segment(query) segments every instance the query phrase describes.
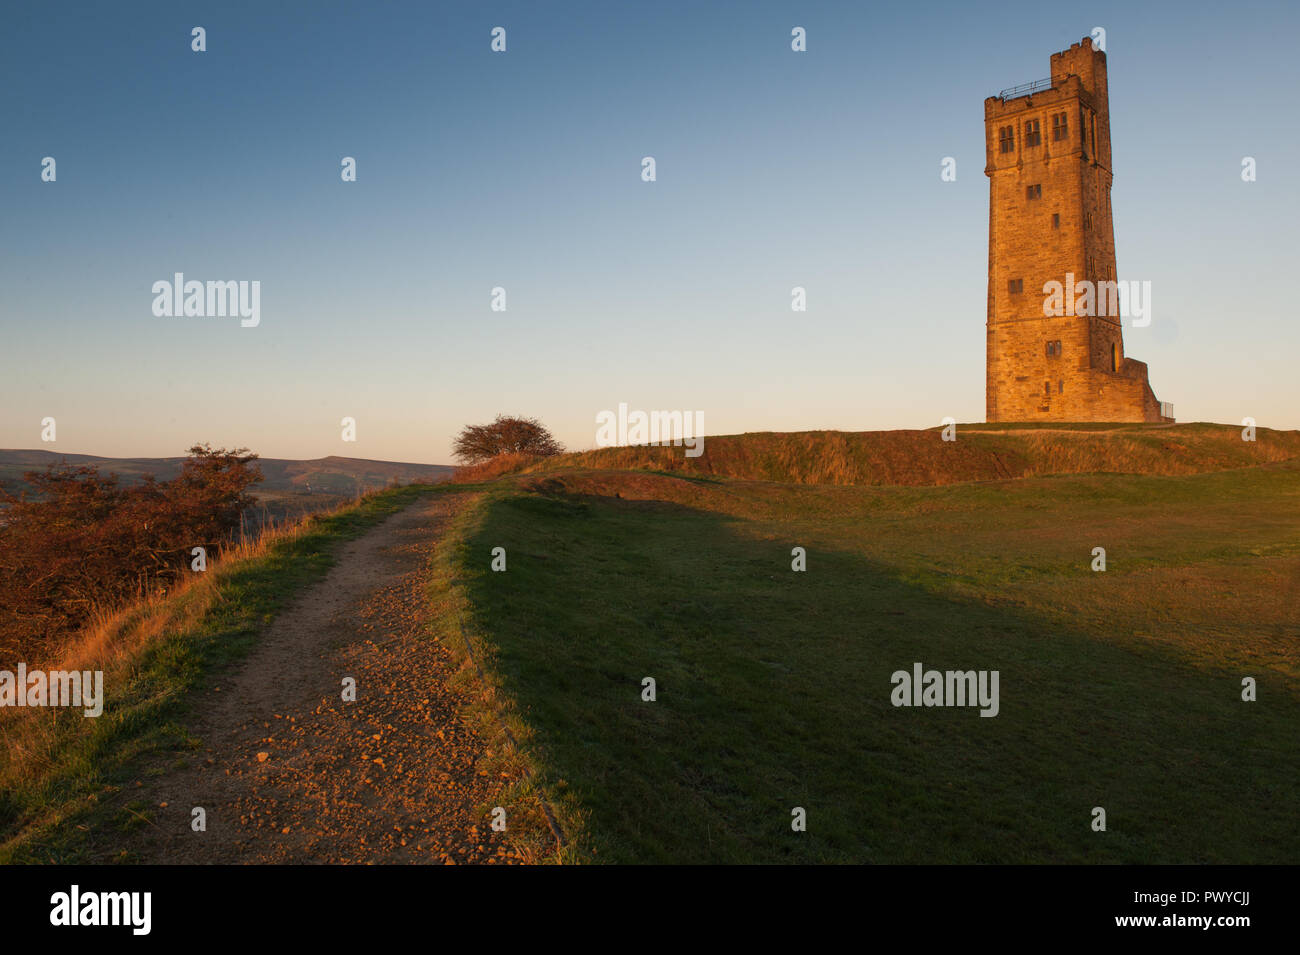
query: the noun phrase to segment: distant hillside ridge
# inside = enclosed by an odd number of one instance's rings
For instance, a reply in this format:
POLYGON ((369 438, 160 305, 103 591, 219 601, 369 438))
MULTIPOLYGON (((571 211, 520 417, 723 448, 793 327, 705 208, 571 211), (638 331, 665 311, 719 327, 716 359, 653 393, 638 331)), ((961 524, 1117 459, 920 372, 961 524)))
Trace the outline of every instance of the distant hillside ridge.
MULTIPOLYGON (((304 460, 258 458, 265 479, 253 488, 254 493, 314 492, 351 495, 384 487, 396 480, 401 483, 434 483, 447 479, 455 469, 451 466, 382 461, 333 456, 304 460)), ((185 456, 158 458, 113 458, 46 450, 0 450, 0 485, 14 494, 24 489, 23 473, 63 462, 76 466, 92 466, 104 473, 116 473, 127 483, 142 479, 145 474, 152 474, 160 481, 177 477, 185 456)))
POLYGON ((1075 425, 1054 423, 1048 427, 995 424, 957 425, 955 441, 942 441, 941 430, 762 432, 705 437, 703 455, 687 458, 681 447, 619 447, 572 453, 530 462, 521 469, 528 473, 573 469, 634 469, 668 471, 691 475, 800 484, 929 486, 1061 474, 1108 473, 1182 475, 1243 468, 1285 461, 1300 456, 1300 432, 1257 428, 1254 441, 1242 440, 1242 427, 1202 423, 1171 425, 1075 425))

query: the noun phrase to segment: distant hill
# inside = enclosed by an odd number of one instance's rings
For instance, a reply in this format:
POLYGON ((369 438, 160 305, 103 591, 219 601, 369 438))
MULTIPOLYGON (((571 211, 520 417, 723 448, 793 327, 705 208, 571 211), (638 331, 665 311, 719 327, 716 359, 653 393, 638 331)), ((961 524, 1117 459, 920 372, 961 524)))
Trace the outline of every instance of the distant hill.
MULTIPOLYGON (((260 458, 258 462, 265 479, 253 489, 261 498, 280 498, 287 496, 325 495, 329 497, 351 497, 360 492, 384 487, 396 480, 401 483, 433 483, 447 479, 454 469, 450 466, 380 461, 330 456, 318 459, 302 460, 260 458)), ((0 450, 0 485, 13 494, 23 489, 23 472, 44 469, 48 464, 64 462, 76 466, 92 466, 106 473, 116 473, 126 482, 135 481, 150 473, 162 481, 178 475, 185 457, 149 458, 112 458, 43 450, 0 450)))
POLYGON ((572 469, 657 470, 690 475, 801 484, 930 486, 1058 474, 1109 473, 1176 475, 1212 472, 1279 462, 1300 456, 1300 432, 1257 428, 1255 442, 1243 441, 1240 426, 1199 423, 1171 425, 1086 424, 1069 425, 957 424, 956 441, 942 442, 939 429, 866 432, 819 431, 782 433, 762 432, 706 437, 702 456, 685 458, 682 447, 615 447, 567 454, 532 462, 519 469, 534 473, 572 469))

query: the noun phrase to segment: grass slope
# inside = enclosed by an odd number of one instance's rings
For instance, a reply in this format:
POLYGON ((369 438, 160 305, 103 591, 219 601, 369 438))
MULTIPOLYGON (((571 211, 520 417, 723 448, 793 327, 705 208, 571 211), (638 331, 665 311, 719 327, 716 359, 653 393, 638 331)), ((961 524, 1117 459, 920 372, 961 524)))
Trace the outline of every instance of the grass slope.
POLYGON ((1050 862, 1161 863, 1296 862, 1300 855, 1294 800, 1300 708, 1293 598, 1300 580, 1300 471, 1288 465, 1187 476, 1087 475, 926 488, 810 487, 633 472, 559 470, 496 481, 465 535, 459 577, 495 677, 526 729, 540 779, 567 819, 583 821, 570 835, 581 859, 644 862, 1050 862), (989 720, 972 709, 894 708, 889 675, 918 661, 928 668, 1001 671, 1001 714, 989 720), (489 571, 490 551, 500 545, 509 553, 507 573, 489 571), (1258 679, 1259 702, 1241 702, 1241 677, 1258 679), (807 809, 808 832, 791 832, 791 808, 807 809), (793 546, 808 549, 808 571, 791 572, 793 546), (1108 832, 1089 829, 1094 806, 1106 808, 1108 832), (1096 546, 1108 549, 1107 571, 1089 569, 1096 546), (657 680, 657 702, 640 700, 646 676, 657 680))
POLYGON ((547 472, 568 469, 651 469, 677 473, 801 484, 938 485, 1068 473, 1192 474, 1280 462, 1300 455, 1300 432, 1257 429, 1255 442, 1242 441, 1242 428, 1215 424, 1188 424, 1176 426, 1059 424, 1051 426, 1000 424, 957 425, 956 441, 942 442, 938 428, 925 431, 755 433, 705 438, 703 455, 687 458, 680 447, 616 447, 559 456, 534 463, 528 470, 547 472))

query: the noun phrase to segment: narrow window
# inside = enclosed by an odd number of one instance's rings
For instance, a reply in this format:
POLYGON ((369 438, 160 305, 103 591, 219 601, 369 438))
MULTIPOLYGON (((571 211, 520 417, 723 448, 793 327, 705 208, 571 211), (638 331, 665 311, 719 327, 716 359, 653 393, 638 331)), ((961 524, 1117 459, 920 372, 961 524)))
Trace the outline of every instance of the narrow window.
POLYGON ((1058 394, 1063 394, 1063 388, 1064 382, 1062 378, 1058 384, 1058 394))
POLYGON ((1045 397, 1050 397, 1050 382, 1045 381, 1045 397))
POLYGON ((1025 143, 1026 147, 1037 146, 1041 144, 1041 136, 1040 121, 1036 119, 1032 120, 1027 120, 1025 124, 1025 143))
POLYGON ((1117 372, 1118 360, 1118 346, 1113 342, 1111 352, 1111 372, 1117 372))
POLYGON ((1060 214, 1055 212, 1052 216, 1052 229, 1059 229, 1060 225, 1060 214))
POLYGON ((1000 128, 999 134, 1000 153, 1008 153, 1014 151, 1014 132, 1012 126, 1005 126, 1000 128))
POLYGON ((1036 199, 1040 199, 1042 195, 1042 188, 1041 184, 1027 185, 1027 199, 1033 200, 1036 199))

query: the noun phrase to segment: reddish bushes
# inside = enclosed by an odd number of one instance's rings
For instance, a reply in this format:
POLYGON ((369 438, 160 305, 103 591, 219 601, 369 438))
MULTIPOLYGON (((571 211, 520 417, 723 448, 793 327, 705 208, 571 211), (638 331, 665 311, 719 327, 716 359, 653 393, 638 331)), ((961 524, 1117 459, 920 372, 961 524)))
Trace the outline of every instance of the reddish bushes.
POLYGON ((196 444, 178 477, 161 483, 149 477, 137 485, 120 486, 116 475, 102 476, 94 467, 51 466, 44 472, 30 472, 24 477, 35 491, 20 498, 0 492, 9 507, 0 514, 0 648, 0 661, 45 653, 53 640, 84 625, 97 609, 116 605, 189 570, 192 547, 203 546, 213 556, 239 529, 242 512, 253 501, 245 489, 263 477, 247 449, 224 450, 196 444))

